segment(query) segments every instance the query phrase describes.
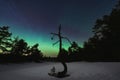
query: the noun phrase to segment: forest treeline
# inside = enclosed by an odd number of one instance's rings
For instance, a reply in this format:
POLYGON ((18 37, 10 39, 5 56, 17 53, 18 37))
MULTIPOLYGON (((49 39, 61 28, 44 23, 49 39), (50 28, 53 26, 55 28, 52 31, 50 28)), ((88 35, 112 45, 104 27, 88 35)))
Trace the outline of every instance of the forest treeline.
POLYGON ((41 51, 38 49, 39 44, 37 43, 34 45, 30 47, 27 42, 23 39, 19 39, 19 37, 12 38, 11 35, 12 37, 12 33, 9 32, 9 27, 7 26, 2 26, 4 27, 0 27, 0 51, 1 49, 0 58, 0 62, 16 62, 31 61, 37 61, 41 60, 43 55, 41 51))
POLYGON ((106 15, 105 15, 101 18, 96 20, 96 22, 92 30, 93 30, 94 35, 88 39, 89 40, 84 43, 84 46, 82 50, 78 51, 80 59, 84 60, 93 61, 120 61, 120 0, 119 0, 118 4, 113 8, 110 14, 106 15))
MULTIPOLYGON (((119 0, 117 5, 115 5, 115 6, 112 10, 110 14, 106 15, 105 15, 101 18, 96 20, 96 22, 92 30, 93 30, 93 36, 88 39, 88 41, 85 41, 84 44, 83 48, 79 48, 76 50, 72 52, 73 54, 75 53, 79 53, 73 56, 78 56, 76 57, 78 58, 74 57, 75 61, 76 59, 80 59, 86 61, 120 61, 120 0, 119 0)), ((69 58, 72 59, 74 58, 69 58)), ((71 49, 70 52, 71 53, 71 49)), ((74 44, 75 46, 75 43, 74 44)))
MULTIPOLYGON (((83 48, 82 48, 74 41, 68 49, 69 50, 62 49, 62 57, 67 61, 120 61, 120 0, 119 0, 118 4, 113 8, 110 14, 106 15, 105 15, 101 18, 96 20, 95 25, 94 24, 92 31, 93 29, 93 36, 88 39, 88 40, 84 42, 83 48)), ((9 32, 9 27, 7 26, 2 26, 4 27, 0 27, 0 48, 2 51, 2 53, 0 55, 0 62, 11 62, 32 61, 49 60, 56 60, 56 58, 44 57, 43 58, 43 53, 38 48, 39 44, 38 43, 34 45, 31 48, 28 44, 24 39, 19 39, 19 37, 13 38, 11 38, 12 33, 9 32)))

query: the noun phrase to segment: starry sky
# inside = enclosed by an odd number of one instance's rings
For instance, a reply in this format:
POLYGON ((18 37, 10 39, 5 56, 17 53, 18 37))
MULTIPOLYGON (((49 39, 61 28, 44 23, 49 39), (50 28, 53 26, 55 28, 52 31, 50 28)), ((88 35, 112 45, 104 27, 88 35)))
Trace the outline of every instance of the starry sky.
MULTIPOLYGON (((101 18, 103 15, 108 14, 110 13, 113 7, 114 7, 118 0, 0 0, 0 26, 2 26, 6 25, 10 27, 10 32, 14 33, 13 34, 12 36, 14 37, 18 36, 21 38, 25 39, 26 42, 31 46, 35 44, 35 43, 39 43, 39 47, 42 52, 43 52, 45 56, 56 56, 58 52, 58 45, 53 46, 52 43, 56 42, 59 39, 56 37, 55 36, 54 40, 51 40, 52 35, 49 33, 54 32, 58 32, 58 27, 60 23, 62 27, 62 35, 69 38, 72 41, 76 41, 82 48, 84 41, 87 41, 89 37, 93 35, 92 31, 92 27, 94 26, 96 19, 101 18)), ((70 45, 67 41, 63 40, 63 46, 66 50, 70 45)))

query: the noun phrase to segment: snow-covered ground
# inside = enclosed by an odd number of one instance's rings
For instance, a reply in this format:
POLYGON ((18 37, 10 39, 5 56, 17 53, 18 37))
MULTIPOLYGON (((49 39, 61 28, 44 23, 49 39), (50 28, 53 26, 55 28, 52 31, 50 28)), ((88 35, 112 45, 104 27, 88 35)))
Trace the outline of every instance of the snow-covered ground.
POLYGON ((57 71, 62 71, 63 69, 63 67, 61 63, 43 62, 45 63, 32 63, 10 64, 3 64, 1 65, 0 63, 0 80, 120 80, 120 62, 77 62, 67 63, 68 67, 68 74, 70 74, 70 76, 69 77, 61 78, 56 78, 48 75, 48 72, 49 74, 51 68, 52 68, 54 65, 57 71))

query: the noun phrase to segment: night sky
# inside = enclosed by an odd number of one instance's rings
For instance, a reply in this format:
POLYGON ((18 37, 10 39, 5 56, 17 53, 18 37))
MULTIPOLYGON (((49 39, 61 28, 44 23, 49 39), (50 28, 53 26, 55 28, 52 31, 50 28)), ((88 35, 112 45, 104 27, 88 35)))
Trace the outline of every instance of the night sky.
MULTIPOLYGON (((18 36, 21 38, 25 39, 26 42, 31 46, 35 44, 35 43, 39 43, 39 47, 42 52, 47 56, 56 56, 58 52, 58 45, 53 46, 52 43, 53 43, 58 39, 56 36, 54 40, 51 40, 51 32, 57 32, 59 24, 63 25, 62 26, 62 34, 66 37, 67 37, 72 41, 76 41, 81 47, 83 46, 83 42, 88 40, 89 37, 92 36, 92 27, 94 26, 96 19, 101 18, 103 15, 108 14, 110 13, 113 7, 114 7, 118 0, 0 0, 0 26, 2 26, 6 25, 10 27, 10 32, 14 33, 13 34, 13 37, 18 36)), ((65 42, 64 40, 63 47, 67 49, 70 45, 66 40, 65 42)))

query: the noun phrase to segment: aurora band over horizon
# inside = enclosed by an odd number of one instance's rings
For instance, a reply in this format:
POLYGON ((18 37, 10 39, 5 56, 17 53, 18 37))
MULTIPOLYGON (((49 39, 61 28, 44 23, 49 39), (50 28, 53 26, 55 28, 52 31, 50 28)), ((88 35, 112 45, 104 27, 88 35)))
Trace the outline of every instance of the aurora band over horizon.
MULTIPOLYGON (((31 34, 28 30, 26 34, 26 29, 23 29, 21 34, 21 30, 19 29, 16 30, 12 29, 11 28, 13 27, 10 27, 10 31, 11 31, 13 35, 12 36, 13 38, 18 37, 20 38, 18 39, 24 39, 28 44, 28 46, 31 46, 37 43, 39 44, 39 48, 43 53, 44 56, 53 56, 53 57, 57 56, 59 49, 59 42, 58 44, 53 46, 53 43, 57 41, 58 41, 58 37, 54 37, 53 41, 51 38, 53 37, 50 33, 47 35, 42 35, 44 34, 39 35, 41 34, 39 33, 40 34, 36 33, 31 32, 31 34)), ((70 45, 68 41, 64 40, 63 41, 63 48, 65 48, 67 50, 70 45)), ((58 29, 56 26, 56 30, 58 33, 57 29, 58 29)))
MULTIPOLYGON (((84 41, 87 41, 89 37, 90 37, 93 35, 92 31, 92 27, 93 27, 96 20, 97 19, 106 14, 109 14, 113 7, 114 7, 118 0, 0 0, 0 26, 9 26, 10 28, 10 32, 12 32, 12 37, 17 37, 18 35, 20 39, 23 39, 29 44, 27 45, 31 46, 37 43, 39 44, 39 48, 43 53, 46 56, 57 56, 59 50, 59 44, 58 44, 54 46, 52 44, 58 40, 58 38, 54 36, 54 40, 51 40, 52 35, 49 33, 53 32, 57 33, 59 24, 63 25, 62 26, 62 35, 69 38, 72 41, 76 41, 80 47, 84 47, 83 46, 84 41)), ((65 48, 67 50, 70 45, 66 40, 63 40, 63 48, 65 48)))

